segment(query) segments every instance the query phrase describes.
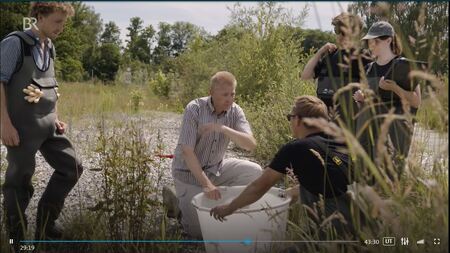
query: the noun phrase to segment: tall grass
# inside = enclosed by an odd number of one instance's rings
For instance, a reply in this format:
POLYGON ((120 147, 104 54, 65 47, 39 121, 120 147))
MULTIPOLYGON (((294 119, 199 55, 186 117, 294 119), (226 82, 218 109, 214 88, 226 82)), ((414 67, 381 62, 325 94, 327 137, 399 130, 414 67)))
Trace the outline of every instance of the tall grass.
POLYGON ((178 110, 179 106, 178 102, 175 100, 160 99, 154 94, 150 85, 106 85, 90 83, 61 83, 59 91, 61 95, 58 102, 58 114, 61 119, 71 119, 76 120, 85 115, 99 115, 107 113, 121 112, 126 113, 135 113, 139 111, 171 111, 178 110))
POLYGON ((416 118, 418 123, 423 127, 427 129, 431 129, 436 130, 442 133, 448 132, 448 123, 445 119, 445 115, 448 115, 448 96, 449 90, 447 77, 443 77, 441 82, 437 82, 435 86, 431 87, 428 87, 424 90, 422 103, 417 113, 416 118))
MULTIPOLYGON (((356 229, 356 240, 362 243, 342 244, 307 242, 299 244, 303 252, 378 252, 382 251, 405 252, 446 252, 448 245, 448 148, 414 143, 401 178, 391 179, 386 172, 393 169, 386 150, 381 150, 381 161, 374 161, 365 153, 354 135, 329 123, 312 122, 348 144, 351 157, 364 162, 362 166, 353 169, 359 170, 349 191, 352 201, 353 219, 356 229), (408 237, 411 245, 388 248, 382 246, 382 238, 386 236, 408 237), (364 246, 365 239, 378 239, 379 245, 364 246), (440 245, 433 245, 432 239, 438 237, 442 240, 440 245), (426 239, 426 245, 416 245, 415 240, 426 239), (369 182, 366 178, 375 178, 376 183, 369 182)), ((258 143, 255 157, 262 165, 271 159, 280 146, 291 138, 289 125, 285 118, 296 96, 316 93, 313 82, 299 81, 297 75, 308 56, 292 49, 299 47, 289 42, 289 36, 282 36, 281 31, 291 34, 281 27, 267 30, 281 32, 261 36, 238 36, 227 42, 215 42, 210 49, 201 45, 181 56, 179 74, 179 99, 184 102, 191 100, 195 94, 205 94, 209 77, 216 70, 227 69, 236 74, 242 96, 238 95, 239 103, 244 109, 258 143)), ((113 129, 100 124, 96 153, 100 158, 101 172, 104 178, 102 185, 102 198, 93 210, 85 210, 67 224, 67 231, 73 239, 88 240, 177 239, 184 238, 180 229, 171 230, 161 203, 161 171, 165 169, 153 155, 162 149, 158 139, 144 139, 140 127, 120 123, 113 129)), ((85 116, 97 117, 120 112, 128 114, 139 114, 149 110, 180 110, 179 100, 160 99, 155 96, 150 85, 115 85, 107 86, 88 83, 63 83, 60 88, 60 97, 58 110, 61 120, 76 121, 85 116)), ((448 138, 448 78, 440 79, 426 73, 419 73, 418 77, 429 80, 432 88, 425 88, 423 102, 416 117, 416 129, 436 130, 444 134, 436 138, 448 138)), ((330 218, 319 215, 322 202, 309 209, 299 205, 292 207, 288 224, 288 239, 305 241, 347 239, 341 235, 337 234, 330 225, 330 218)), ((94 244, 70 245, 54 249, 58 252, 185 252, 192 249, 185 245, 171 244, 94 244)), ((162 77, 157 90, 166 96, 168 84, 162 77)), ((1 252, 7 252, 7 242, 2 229, 1 252)), ((424 140, 430 139, 435 133, 425 132, 424 140)), ((392 120, 392 114, 386 118, 392 120)))
MULTIPOLYGON (((163 141, 161 134, 156 129, 154 134, 150 135, 146 134, 153 131, 150 125, 142 129, 143 122, 138 119, 134 119, 127 122, 117 122, 99 118, 97 126, 97 137, 95 153, 98 157, 99 165, 94 169, 102 175, 103 180, 96 186, 100 189, 99 198, 95 206, 80 208, 80 212, 76 213, 64 222, 64 236, 70 240, 93 241, 92 243, 34 243, 38 251, 49 252, 179 252, 195 252, 199 246, 195 244, 184 245, 175 243, 154 243, 141 241, 174 240, 182 240, 184 236, 180 225, 175 221, 167 218, 165 209, 162 204, 162 186, 167 182, 162 179, 168 169, 157 155, 169 152, 163 141), (93 242, 95 241, 117 241, 113 242, 93 242)), ((8 240, 2 236, 2 252, 8 252, 8 240)), ((80 205, 84 205, 81 200, 80 205)))
MULTIPOLYGON (((392 157, 383 144, 387 137, 388 125, 396 118, 405 117, 410 119, 411 115, 385 115, 376 147, 379 155, 373 161, 359 143, 358 138, 344 128, 341 123, 339 127, 332 123, 315 121, 311 122, 331 135, 346 142, 350 157, 358 162, 353 169, 352 184, 349 188, 348 194, 351 199, 352 215, 352 222, 355 226, 356 243, 340 244, 310 242, 318 240, 348 239, 347 235, 335 233, 333 226, 327 226, 334 217, 321 217, 320 206, 324 202, 318 202, 316 208, 301 206, 292 207, 288 227, 288 239, 308 241, 297 245, 300 252, 379 252, 386 249, 382 244, 382 237, 393 236, 397 238, 397 246, 392 248, 392 252, 446 252, 448 245, 448 123, 448 79, 437 77, 424 71, 416 71, 411 74, 420 80, 427 81, 430 85, 422 87, 423 101, 416 117, 415 130, 425 132, 425 136, 421 136, 425 142, 438 138, 446 138, 440 145, 421 144, 417 138, 413 139, 412 149, 404 164, 404 171, 400 178, 391 176, 399 165, 392 161, 392 157), (408 237, 410 242, 409 246, 399 246, 400 237, 408 237), (378 239, 378 245, 365 245, 366 239, 378 239), (425 239, 426 245, 416 245, 416 240, 425 239), (440 238, 440 245, 433 245, 433 238, 440 238)), ((289 139, 290 133, 289 126, 283 115, 291 109, 294 97, 311 93, 312 82, 301 82, 292 79, 282 83, 282 87, 271 88, 260 101, 244 102, 245 110, 252 126, 259 145, 256 152, 257 158, 265 164, 275 153, 277 149, 289 139), (290 86, 296 82, 297 86, 290 86)), ((363 79, 361 87, 368 87, 363 79)))

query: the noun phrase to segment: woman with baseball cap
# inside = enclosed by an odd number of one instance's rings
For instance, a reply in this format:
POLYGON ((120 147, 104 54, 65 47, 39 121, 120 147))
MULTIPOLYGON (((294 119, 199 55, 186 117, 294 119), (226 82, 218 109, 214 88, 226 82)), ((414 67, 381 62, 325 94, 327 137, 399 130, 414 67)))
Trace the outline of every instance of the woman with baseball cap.
POLYGON ((395 118, 389 127, 387 142, 391 144, 393 151, 391 154, 398 163, 394 164, 399 176, 402 171, 403 163, 408 154, 411 142, 413 131, 413 125, 412 118, 416 113, 421 101, 421 96, 420 87, 417 82, 408 77, 410 71, 414 66, 412 61, 400 56, 402 52, 402 47, 392 25, 384 21, 374 23, 369 29, 368 33, 361 39, 367 42, 368 47, 374 57, 375 61, 367 65, 366 72, 369 90, 365 91, 359 90, 354 93, 354 99, 360 106, 360 112, 362 113, 358 119, 358 129, 363 132, 360 139, 361 143, 368 153, 373 159, 377 157, 376 143, 379 138, 381 123, 382 125, 384 118, 378 116, 392 112, 396 115, 402 115, 405 117, 395 118))

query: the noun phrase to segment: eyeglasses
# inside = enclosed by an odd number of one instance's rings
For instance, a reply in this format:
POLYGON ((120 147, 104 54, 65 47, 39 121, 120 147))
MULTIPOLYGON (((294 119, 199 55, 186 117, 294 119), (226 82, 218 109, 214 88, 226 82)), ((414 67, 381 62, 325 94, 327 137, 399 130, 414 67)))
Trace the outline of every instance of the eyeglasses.
POLYGON ((298 115, 288 114, 287 113, 286 117, 288 121, 291 121, 291 118, 296 117, 298 117, 298 115))

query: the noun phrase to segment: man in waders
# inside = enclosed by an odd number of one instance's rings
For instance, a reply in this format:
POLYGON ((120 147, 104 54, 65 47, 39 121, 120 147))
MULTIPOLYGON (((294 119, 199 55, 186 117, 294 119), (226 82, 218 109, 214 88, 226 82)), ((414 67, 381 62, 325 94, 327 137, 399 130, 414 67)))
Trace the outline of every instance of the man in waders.
POLYGON ((36 18, 37 22, 32 28, 23 32, 14 32, 8 35, 1 43, 1 73, 0 77, 1 113, 1 139, 7 150, 7 156, 8 166, 6 171, 3 189, 7 229, 17 251, 19 242, 24 239, 27 226, 25 211, 33 194, 33 188, 31 180, 35 170, 35 157, 38 149, 49 164, 55 170, 38 204, 36 230, 36 240, 48 240, 61 238, 63 232, 54 224, 63 207, 65 198, 77 182, 82 172, 82 166, 71 143, 64 135, 66 124, 58 120, 56 103, 59 95, 57 91, 57 84, 54 71, 55 50, 51 40, 55 39, 62 31, 68 17, 72 16, 74 12, 73 8, 70 4, 57 2, 39 2, 31 4, 30 16, 36 18))

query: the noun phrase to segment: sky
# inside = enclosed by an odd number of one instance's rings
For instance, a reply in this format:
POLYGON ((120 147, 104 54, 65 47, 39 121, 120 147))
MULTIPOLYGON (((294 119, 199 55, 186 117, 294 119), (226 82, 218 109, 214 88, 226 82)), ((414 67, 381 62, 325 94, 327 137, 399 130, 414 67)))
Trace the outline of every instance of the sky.
MULTIPOLYGON (((125 41, 127 32, 126 28, 130 23, 130 18, 137 16, 144 20, 144 26, 151 25, 156 28, 159 22, 173 23, 177 21, 182 21, 189 22, 202 27, 208 32, 214 35, 228 23, 230 18, 230 12, 226 7, 232 7, 236 2, 229 1, 225 2, 126 2, 128 1, 104 2, 85 2, 85 4, 93 7, 95 12, 99 13, 104 23, 113 21, 120 27, 122 43, 125 41)), ((332 31, 331 19, 347 8, 349 2, 279 2, 285 7, 292 10, 293 14, 299 14, 305 5, 309 3, 309 12, 305 22, 304 28, 315 29, 320 29, 324 31, 332 31)), ((257 2, 240 2, 244 6, 256 6, 257 2)))

